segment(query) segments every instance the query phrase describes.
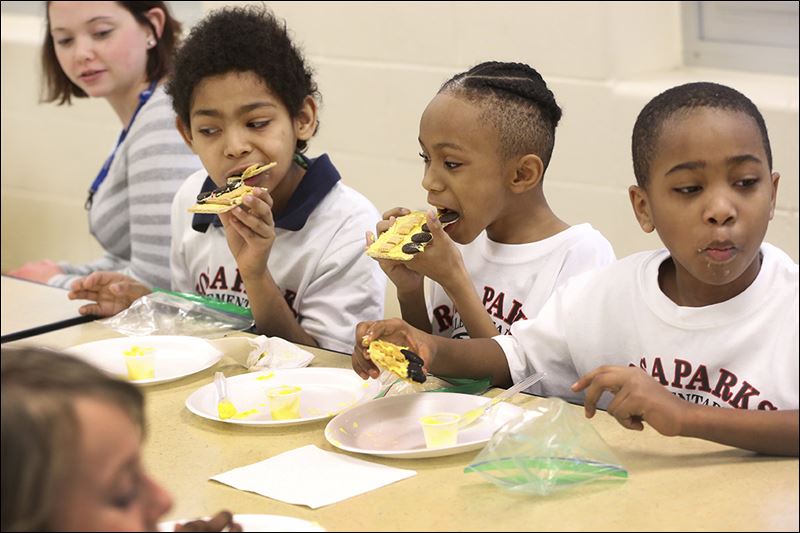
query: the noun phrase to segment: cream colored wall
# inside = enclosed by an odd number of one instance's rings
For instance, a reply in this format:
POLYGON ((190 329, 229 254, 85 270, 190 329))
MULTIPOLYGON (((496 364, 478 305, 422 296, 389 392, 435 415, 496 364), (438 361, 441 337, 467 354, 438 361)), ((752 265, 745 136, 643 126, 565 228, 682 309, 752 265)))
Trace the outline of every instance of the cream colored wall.
MULTIPOLYGON (((751 97, 764 113, 772 143, 775 169, 782 173, 777 213, 766 238, 798 259, 798 78, 682 68, 679 2, 554 2, 532 3, 500 2, 408 2, 386 3, 338 2, 273 2, 268 5, 285 21, 315 67, 323 99, 321 130, 311 145, 309 154, 330 153, 347 183, 369 196, 381 211, 396 205, 425 207, 425 194, 420 185, 422 171, 417 140, 419 115, 444 80, 476 63, 491 59, 525 62, 537 68, 548 81, 564 111, 544 189, 555 211, 570 223, 590 222, 609 238, 619 256, 660 245, 656 236, 642 234, 630 210, 626 189, 633 181, 630 159, 630 133, 638 111, 652 97, 670 86, 689 81, 706 80, 729 84, 751 97)), ((75 109, 36 105, 36 43, 8 40, 4 16, 2 52, 2 270, 37 257, 83 259, 95 256, 97 247, 87 235, 82 207, 86 189, 116 136, 118 126, 104 102, 83 102, 75 109), (45 214, 58 207, 58 217, 45 214)), ((393 294, 388 295, 387 315, 397 314, 393 294)), ((204 2, 206 11, 231 2, 204 2)))

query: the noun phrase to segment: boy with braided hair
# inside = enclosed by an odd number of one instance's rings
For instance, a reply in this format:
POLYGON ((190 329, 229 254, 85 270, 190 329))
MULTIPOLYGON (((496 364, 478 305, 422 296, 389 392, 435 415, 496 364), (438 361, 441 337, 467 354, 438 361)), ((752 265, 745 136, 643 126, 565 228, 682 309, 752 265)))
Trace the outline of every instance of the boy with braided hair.
MULTIPOLYGON (((613 250, 607 240, 587 223, 571 227, 552 212, 543 193, 543 178, 553 150, 555 130, 562 113, 544 80, 535 69, 520 63, 484 62, 444 83, 421 117, 419 140, 425 168, 422 185, 428 192, 428 202, 442 214, 457 215, 457 220, 445 227, 430 213, 427 222, 433 238, 423 251, 407 262, 379 260, 381 266, 396 287, 403 318, 422 330, 446 337, 488 337, 507 333, 514 321, 535 316, 554 289, 574 274, 603 266, 615 260, 613 250), (423 287, 425 276, 431 280, 426 300, 423 287)), ((376 228, 378 233, 386 231, 397 217, 411 212, 407 209, 396 208, 386 212, 376 228)))

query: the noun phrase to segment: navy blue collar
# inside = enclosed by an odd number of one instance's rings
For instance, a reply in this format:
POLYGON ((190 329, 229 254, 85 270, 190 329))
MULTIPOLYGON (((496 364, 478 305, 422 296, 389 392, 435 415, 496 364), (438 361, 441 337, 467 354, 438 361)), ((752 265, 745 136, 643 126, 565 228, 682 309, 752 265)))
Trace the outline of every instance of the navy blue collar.
MULTIPOLYGON (((331 162, 328 154, 323 154, 312 160, 302 156, 307 166, 307 171, 282 212, 275 219, 276 227, 294 231, 298 231, 303 228, 309 216, 341 178, 338 172, 331 162)), ((205 233, 210 225, 218 227, 222 225, 217 214, 195 214, 192 219, 192 228, 201 233, 205 233)), ((200 192, 211 191, 217 187, 208 176, 203 184, 200 192)))

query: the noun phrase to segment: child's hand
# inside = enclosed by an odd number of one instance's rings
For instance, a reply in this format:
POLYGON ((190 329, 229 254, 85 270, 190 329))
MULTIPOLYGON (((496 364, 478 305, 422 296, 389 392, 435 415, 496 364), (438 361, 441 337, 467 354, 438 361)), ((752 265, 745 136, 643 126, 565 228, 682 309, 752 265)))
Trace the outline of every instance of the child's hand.
MULTIPOLYGON (((408 268, 406 262, 383 259, 377 259, 380 266, 387 276, 397 288, 398 295, 406 294, 422 289, 424 276, 408 268)), ((383 219, 376 224, 376 234, 379 235, 387 230, 395 221, 397 217, 408 215, 411 211, 405 208, 398 207, 389 210, 383 214, 383 219)), ((375 238, 369 231, 367 234, 367 246, 371 245, 375 238)))
POLYGON ((252 192, 244 196, 242 205, 228 212, 219 215, 224 227, 228 245, 236 261, 240 274, 246 279, 262 275, 265 271, 265 266, 276 236, 272 210, 273 201, 267 190, 262 188, 254 188, 252 192))
POLYGON ((382 339, 401 346, 408 346, 410 350, 420 356, 424 362, 423 369, 427 370, 430 366, 435 355, 435 346, 431 339, 431 335, 418 330, 399 318, 394 319, 359 323, 356 328, 356 340, 351 360, 353 368, 363 379, 379 377, 380 371, 370 358, 367 349, 372 340, 382 339))
POLYGON ((643 430, 643 420, 660 433, 667 436, 673 436, 681 434, 684 418, 690 405, 676 397, 667 389, 641 369, 637 367, 602 366, 581 377, 571 388, 576 392, 586 389, 585 402, 585 413, 588 419, 595 414, 597 401, 605 390, 614 394, 614 398, 608 407, 607 412, 616 418, 619 423, 628 429, 643 430))
POLYGON ((220 532, 224 531, 237 532, 243 531, 241 525, 233 521, 233 517, 231 513, 227 511, 220 511, 210 519, 206 520, 200 519, 187 522, 175 526, 174 531, 201 532, 220 532))
POLYGON ((454 242, 444 230, 442 225, 433 211, 428 211, 426 215, 428 227, 432 236, 432 240, 428 242, 423 252, 415 255, 413 259, 408 262, 408 269, 412 270, 435 281, 448 291, 455 283, 460 283, 464 280, 471 283, 470 279, 465 268, 461 254, 454 242))
POLYGON ((152 292, 150 288, 130 277, 118 272, 105 272, 99 271, 73 281, 67 297, 71 300, 79 299, 94 300, 96 304, 88 304, 80 307, 79 312, 84 315, 107 316, 112 316, 127 308, 138 298, 152 292))

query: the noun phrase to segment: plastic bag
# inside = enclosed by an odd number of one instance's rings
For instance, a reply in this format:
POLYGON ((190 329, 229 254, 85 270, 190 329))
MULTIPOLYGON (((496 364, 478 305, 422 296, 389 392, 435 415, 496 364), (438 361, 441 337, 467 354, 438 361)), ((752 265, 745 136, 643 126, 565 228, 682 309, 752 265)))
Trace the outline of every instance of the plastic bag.
POLYGON ((467 394, 481 394, 490 388, 491 382, 490 378, 477 379, 459 378, 441 378, 429 375, 424 383, 408 383, 389 371, 383 370, 378 378, 382 384, 383 393, 378 396, 391 396, 424 392, 453 392, 467 394))
POLYGON ((500 487, 512 492, 545 495, 581 484, 593 482, 621 482, 627 479, 627 471, 592 426, 579 411, 557 398, 548 398, 539 403, 535 409, 528 410, 508 422, 497 431, 471 464, 464 469, 465 473, 478 473, 500 487))
POLYGON ((126 335, 135 336, 158 335, 181 335, 211 338, 222 336, 230 331, 249 329, 253 324, 252 316, 248 310, 201 296, 158 290, 137 299, 126 309, 116 315, 98 322, 126 335))

